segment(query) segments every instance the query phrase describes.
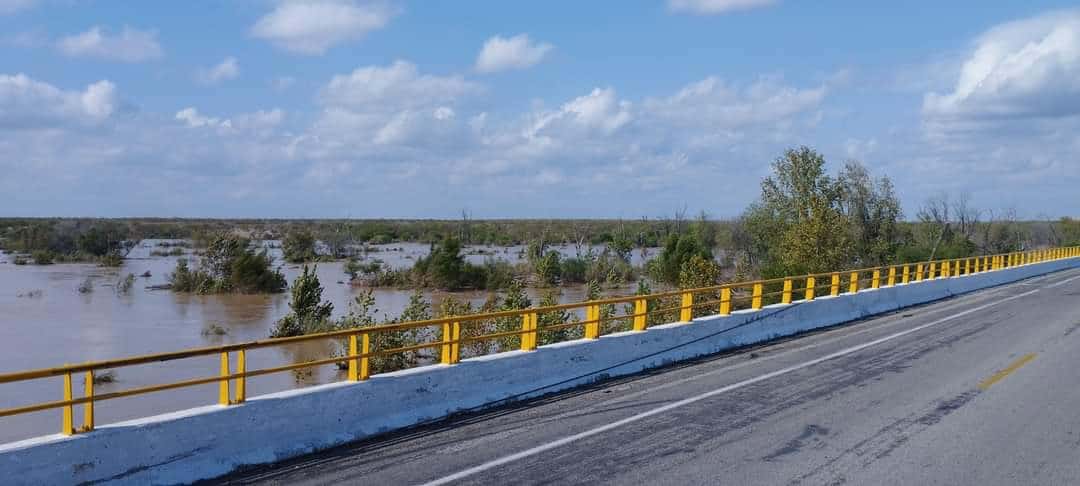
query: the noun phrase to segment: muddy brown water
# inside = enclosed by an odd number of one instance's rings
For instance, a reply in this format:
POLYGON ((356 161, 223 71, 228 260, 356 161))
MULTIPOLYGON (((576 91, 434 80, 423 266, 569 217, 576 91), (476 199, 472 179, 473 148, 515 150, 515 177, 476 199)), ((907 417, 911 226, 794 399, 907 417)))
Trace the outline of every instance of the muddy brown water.
MULTIPOLYGON (((150 256, 159 241, 146 240, 133 250, 121 268, 104 268, 91 264, 11 265, 12 255, 0 255, 0 373, 200 347, 266 338, 275 321, 288 313, 288 294, 264 295, 187 295, 149 287, 165 284, 179 257, 150 256), (134 288, 126 294, 117 291, 117 283, 128 274, 141 275, 149 270, 150 277, 137 277, 134 288), (203 332, 210 324, 220 326, 226 334, 203 332), (89 281, 92 291, 79 292, 82 283, 89 281)), ((99 402, 95 408, 97 426, 125 420, 217 403, 217 384, 212 384, 99 402)), ((217 375, 219 365, 217 355, 117 369, 114 382, 95 385, 96 394, 217 375)), ((302 372, 289 372, 252 378, 247 382, 249 396, 336 381, 345 378, 332 364, 302 372)), ((329 357, 337 344, 327 341, 248 351, 248 370, 329 357)), ((59 432, 61 411, 57 409, 0 418, 0 443, 59 432)), ((0 385, 0 409, 62 399, 62 379, 52 378, 0 385)), ((323 298, 334 303, 334 316, 343 315, 362 289, 347 285, 342 262, 319 263, 317 271, 324 288, 323 298)), ((378 246, 379 251, 367 254, 368 259, 378 258, 394 268, 406 267, 428 252, 428 245, 407 243, 378 246)), ((397 316, 409 302, 410 290, 375 289, 377 315, 397 316)), ((522 247, 478 247, 466 247, 468 260, 479 263, 488 257, 520 262, 522 247)), ((561 302, 584 301, 585 288, 578 286, 562 288, 561 302)), ((454 294, 479 306, 489 295, 485 292, 464 292, 454 294)), ((282 269, 290 283, 300 271, 300 265, 284 265, 282 269)), ((427 296, 435 307, 448 293, 430 291, 427 296)), ((635 265, 657 252, 654 248, 645 255, 634 252, 635 265)), ((82 377, 76 376, 75 396, 82 396, 82 377)), ((570 246, 557 248, 570 257, 578 250, 570 246)), ((529 295, 537 303, 542 291, 530 288, 529 295)), ((629 286, 611 292, 624 295, 634 290, 629 286)), ((82 410, 76 407, 76 425, 81 424, 82 410)), ((280 251, 271 248, 271 254, 280 257, 280 251)))

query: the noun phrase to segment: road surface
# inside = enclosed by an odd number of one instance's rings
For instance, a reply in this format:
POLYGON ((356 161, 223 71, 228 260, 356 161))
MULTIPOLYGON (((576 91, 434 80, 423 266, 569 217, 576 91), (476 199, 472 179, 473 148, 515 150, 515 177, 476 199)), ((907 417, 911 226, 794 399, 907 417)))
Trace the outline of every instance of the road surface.
POLYGON ((273 465, 243 471, 215 482, 231 484, 329 485, 334 484, 813 484, 1080 484, 1080 270, 1070 270, 891 314, 789 340, 639 375, 363 442, 273 465))

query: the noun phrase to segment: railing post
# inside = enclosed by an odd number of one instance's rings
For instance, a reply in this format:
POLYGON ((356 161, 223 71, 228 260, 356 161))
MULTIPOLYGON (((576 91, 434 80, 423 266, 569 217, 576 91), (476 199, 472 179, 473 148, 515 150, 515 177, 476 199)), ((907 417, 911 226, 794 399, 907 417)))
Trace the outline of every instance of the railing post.
POLYGON ((952 267, 953 271, 952 272, 952 276, 955 277, 960 277, 962 268, 961 261, 957 260, 953 262, 952 267))
POLYGON ((781 302, 784 304, 790 304, 792 301, 792 297, 793 283, 791 279, 785 279, 783 283, 783 287, 782 298, 781 302))
POLYGON ((85 372, 84 381, 84 396, 90 399, 83 404, 84 417, 82 431, 92 431, 94 428, 94 403, 93 399, 94 395, 94 370, 89 370, 85 372))
POLYGON ((230 401, 229 398, 229 379, 227 378, 229 374, 229 359, 228 352, 220 352, 220 376, 222 377, 219 383, 219 404, 225 406, 229 405, 230 401))
POLYGON ((964 274, 969 276, 972 272, 972 259, 968 257, 965 261, 965 265, 964 274))
POLYGON ((887 284, 890 287, 895 286, 896 283, 897 271, 895 266, 890 266, 888 271, 887 284))
POLYGON ((634 300, 634 307, 633 330, 638 331, 642 331, 646 330, 647 326, 648 300, 643 298, 634 300))
POLYGON ((860 287, 859 286, 859 276, 858 272, 851 272, 849 278, 849 293, 853 294, 858 292, 860 287))
POLYGON ((937 278, 937 266, 936 262, 932 262, 929 264, 928 279, 932 280, 936 278, 937 278))
POLYGON ((526 351, 536 350, 537 346, 537 325, 538 317, 536 311, 522 315, 522 325, 521 346, 521 350, 526 351))
MULTIPOLYGON (((348 381, 359 381, 359 358, 357 357, 360 353, 359 350, 359 338, 357 334, 350 334, 349 337, 348 353, 351 357, 348 362, 348 381)), ((447 355, 444 347, 442 358, 444 364, 446 363, 447 355)), ((444 333, 444 340, 446 335, 444 333)))
MULTIPOLYGON (((70 436, 74 434, 73 418, 74 410, 74 406, 69 404, 62 407, 62 419, 61 434, 70 436)), ((73 399, 72 388, 72 377, 71 373, 65 373, 63 380, 63 398, 65 401, 69 401, 73 399)))
POLYGON ((839 273, 832 273, 831 278, 830 295, 835 296, 839 295, 840 289, 840 277, 839 273))
POLYGON ((242 376, 246 373, 246 353, 244 349, 237 350, 237 358, 236 371, 239 376, 236 379, 235 403, 239 404, 246 402, 246 376, 242 376))
POLYGON ((683 292, 681 295, 680 322, 688 322, 692 321, 693 305, 693 292, 683 292))
POLYGON ((916 265, 915 282, 919 282, 923 280, 924 269, 924 265, 920 263, 916 265))
POLYGON ((726 287, 721 289, 721 299, 719 312, 721 316, 726 316, 731 314, 731 289, 726 287))
POLYGON ((951 276, 951 262, 946 260, 946 261, 942 262, 941 275, 943 278, 947 278, 951 276))
POLYGON ((881 273, 880 269, 875 269, 872 274, 871 283, 871 289, 879 289, 881 282, 881 273))
POLYGON ((910 281, 910 266, 908 265, 904 265, 903 267, 902 278, 902 283, 907 285, 910 281))
POLYGON ((813 301, 815 297, 816 278, 812 276, 806 277, 806 287, 804 297, 804 301, 813 301))
POLYGON ((370 356, 363 356, 370 353, 370 335, 367 331, 360 334, 359 350, 358 354, 362 356, 359 360, 359 366, 358 381, 367 380, 370 376, 370 356))
POLYGON ((588 305, 586 308, 586 318, 587 324, 585 324, 584 337, 587 339, 598 339, 600 326, 599 325, 599 305, 588 305))
POLYGON ((752 308, 756 310, 762 308, 763 284, 759 282, 753 285, 752 302, 752 308))

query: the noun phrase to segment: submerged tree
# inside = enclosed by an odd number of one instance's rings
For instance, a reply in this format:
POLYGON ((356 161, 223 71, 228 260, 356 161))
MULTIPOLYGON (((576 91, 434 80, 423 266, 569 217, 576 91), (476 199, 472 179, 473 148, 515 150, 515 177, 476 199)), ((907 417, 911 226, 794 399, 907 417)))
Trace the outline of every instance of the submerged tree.
POLYGON ((288 337, 327 331, 331 330, 334 326, 329 322, 333 309, 333 304, 329 302, 322 302, 322 287, 315 270, 305 265, 301 274, 294 281, 291 292, 290 313, 278 321, 271 333, 271 337, 288 337))

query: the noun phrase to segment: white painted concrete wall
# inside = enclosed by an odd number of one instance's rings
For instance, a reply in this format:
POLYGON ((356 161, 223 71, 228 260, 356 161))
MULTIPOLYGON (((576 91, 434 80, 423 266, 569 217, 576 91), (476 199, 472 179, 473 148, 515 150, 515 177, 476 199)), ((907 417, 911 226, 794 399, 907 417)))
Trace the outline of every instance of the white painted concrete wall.
POLYGON ((256 397, 239 406, 210 406, 104 426, 90 433, 72 436, 52 435, 0 446, 0 477, 5 484, 67 484, 109 480, 124 484, 167 484, 184 483, 225 474, 240 466, 273 462, 508 399, 520 399, 570 388, 605 378, 635 373, 651 368, 837 324, 1069 268, 1080 267, 1080 257, 967 276, 928 281, 803 302, 698 319, 691 323, 655 326, 644 332, 628 332, 541 347, 533 352, 511 352, 465 360, 454 366, 437 365, 376 376, 365 382, 343 382, 256 397))

